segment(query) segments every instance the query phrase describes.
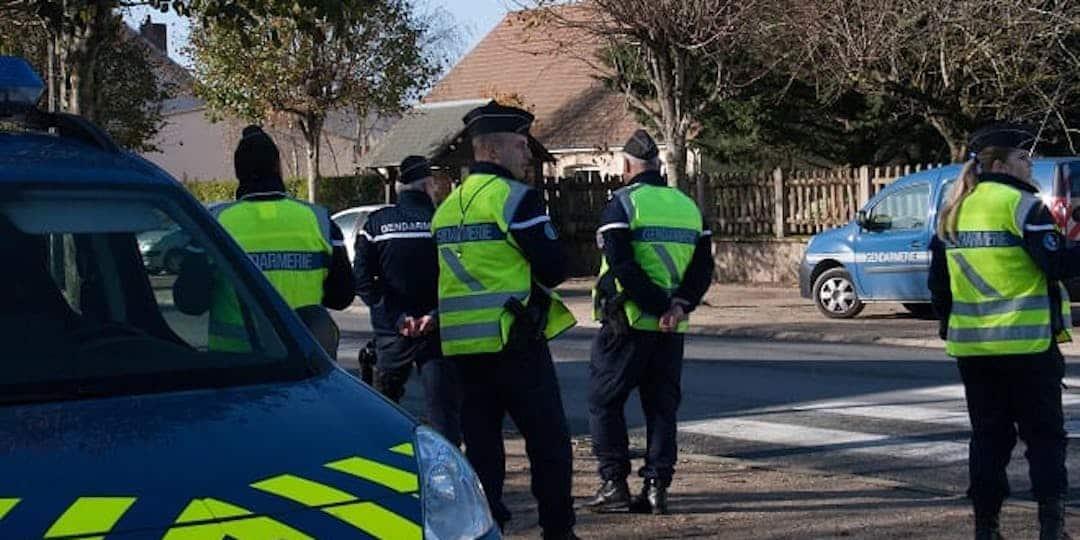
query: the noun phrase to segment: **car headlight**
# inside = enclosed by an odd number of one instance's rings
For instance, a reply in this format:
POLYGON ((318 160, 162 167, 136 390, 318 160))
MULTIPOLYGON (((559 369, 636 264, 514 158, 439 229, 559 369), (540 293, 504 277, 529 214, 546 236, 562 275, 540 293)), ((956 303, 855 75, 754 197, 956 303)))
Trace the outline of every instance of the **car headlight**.
POLYGON ((430 540, 472 540, 490 533, 495 527, 481 483, 473 470, 461 452, 435 431, 425 426, 419 426, 415 432, 424 522, 424 538, 430 540))

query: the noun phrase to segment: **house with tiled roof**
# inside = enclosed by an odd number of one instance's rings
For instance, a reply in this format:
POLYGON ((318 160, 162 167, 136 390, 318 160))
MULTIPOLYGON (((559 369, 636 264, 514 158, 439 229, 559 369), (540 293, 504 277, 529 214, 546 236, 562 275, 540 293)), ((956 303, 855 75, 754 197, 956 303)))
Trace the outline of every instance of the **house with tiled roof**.
MULTIPOLYGON (((527 11, 510 13, 431 90, 423 100, 425 106, 480 99, 497 99, 517 102, 537 116, 531 133, 556 159, 545 167, 545 175, 563 177, 583 173, 606 175, 622 173, 621 149, 624 142, 641 124, 622 94, 607 88, 601 80, 596 58, 601 46, 580 29, 546 25, 527 11)), ((576 9, 570 6, 559 9, 576 9)))
MULTIPOLYGON (((171 89, 171 97, 162 103, 163 126, 153 143, 159 150, 142 155, 182 181, 231 180, 235 178, 233 166, 233 153, 246 122, 231 117, 212 121, 208 105, 194 94, 195 80, 189 71, 167 56, 166 25, 152 22, 148 19, 141 24, 138 34, 146 43, 160 83, 171 89)), ((370 117, 364 125, 358 125, 356 115, 341 110, 329 116, 324 127, 320 169, 324 176, 355 175, 359 158, 390 125, 387 119, 370 117)), ((282 165, 286 176, 304 176, 306 172, 306 146, 300 129, 286 117, 266 123, 265 129, 274 138, 282 157, 282 165)))

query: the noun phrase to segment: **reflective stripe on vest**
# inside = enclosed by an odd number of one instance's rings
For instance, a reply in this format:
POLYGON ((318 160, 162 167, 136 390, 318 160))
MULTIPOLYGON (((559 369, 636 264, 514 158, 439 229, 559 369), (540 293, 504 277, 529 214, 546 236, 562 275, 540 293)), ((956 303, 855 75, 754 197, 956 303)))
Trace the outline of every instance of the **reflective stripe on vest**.
MULTIPOLYGON (((268 200, 242 200, 215 207, 212 212, 225 229, 248 255, 254 265, 260 269, 291 309, 322 304, 323 284, 329 271, 333 250, 330 218, 326 209, 289 198, 268 200)), ((234 352, 250 352, 250 337, 239 302, 231 286, 223 276, 216 276, 209 325, 209 346, 211 350, 234 352)))
POLYGON ((1032 208, 1041 202, 1034 196, 997 182, 982 182, 962 202, 958 212, 956 239, 946 241, 946 256, 954 304, 948 322, 947 353, 955 357, 1012 355, 1039 353, 1047 350, 1053 339, 1064 341, 1071 339, 1071 318, 1068 296, 1060 284, 1049 284, 1045 275, 1023 248, 1023 225, 1032 208), (1062 317, 1067 323, 1059 336, 1053 336, 1049 286, 1058 286, 1062 296, 1062 317))
MULTIPOLYGON (((691 261, 698 242, 702 235, 702 216, 695 203, 683 193, 674 188, 639 183, 617 190, 613 196, 622 207, 627 217, 631 236, 631 243, 636 261, 652 282, 662 289, 670 296, 677 290, 691 261)), ((659 318, 645 313, 632 300, 625 299, 624 310, 631 326, 640 330, 659 331, 659 318)), ((600 292, 594 288, 594 318, 599 319, 600 292)), ((610 269, 606 258, 602 258, 600 276, 601 280, 610 269)), ((682 321, 675 331, 682 333, 688 329, 688 321, 682 321)), ((616 278, 615 283, 617 291, 623 292, 623 285, 616 278)))
MULTIPOLYGON (((465 179, 437 209, 432 220, 432 232, 438 246, 439 258, 439 328, 443 354, 448 356, 500 352, 506 344, 514 317, 506 306, 512 297, 527 305, 532 288, 530 267, 509 231, 514 214, 529 189, 525 184, 487 174, 475 174, 465 179)), ((544 334, 553 337, 574 324, 573 319, 554 293, 544 334)))

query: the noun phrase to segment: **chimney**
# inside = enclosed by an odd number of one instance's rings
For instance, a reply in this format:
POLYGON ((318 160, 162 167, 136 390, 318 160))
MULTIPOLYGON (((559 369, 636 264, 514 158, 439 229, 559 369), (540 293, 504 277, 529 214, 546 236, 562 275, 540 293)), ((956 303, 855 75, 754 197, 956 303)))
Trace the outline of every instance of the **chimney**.
POLYGON ((167 42, 167 26, 162 23, 153 23, 148 14, 141 25, 139 30, 140 36, 164 54, 168 55, 167 42))

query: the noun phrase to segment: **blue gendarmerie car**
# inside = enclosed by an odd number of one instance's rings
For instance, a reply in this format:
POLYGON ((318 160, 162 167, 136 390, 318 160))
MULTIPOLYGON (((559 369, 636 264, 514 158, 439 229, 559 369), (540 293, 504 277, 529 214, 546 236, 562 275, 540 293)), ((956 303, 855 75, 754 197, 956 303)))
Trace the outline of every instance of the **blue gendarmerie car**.
MULTIPOLYGON (((853 220, 844 226, 813 236, 807 246, 799 270, 800 293, 805 298, 810 298, 824 315, 833 318, 856 317, 869 302, 899 302, 917 316, 931 316, 928 278, 930 259, 929 243, 936 229, 938 210, 948 198, 963 165, 949 165, 901 177, 883 189, 869 201, 853 220)), ((1072 190, 1080 190, 1080 157, 1040 158, 1033 161, 1033 177, 1041 187, 1040 195, 1062 227, 1076 228, 1077 219, 1070 216, 1072 190)), ((1074 294, 1075 283, 1069 283, 1070 295, 1074 294)))
POLYGON ((478 480, 460 451, 332 362, 308 330, 230 237, 182 186, 154 165, 117 147, 96 127, 76 116, 40 112, 33 107, 41 93, 41 82, 22 59, 0 56, 0 342, 0 539, 81 538, 194 540, 500 538, 478 480), (146 269, 137 239, 180 230, 190 237, 190 253, 206 259, 215 273, 215 290, 227 291, 241 307, 245 329, 234 337, 247 341, 249 353, 215 352, 208 344, 208 316, 185 310, 175 276, 146 269))

